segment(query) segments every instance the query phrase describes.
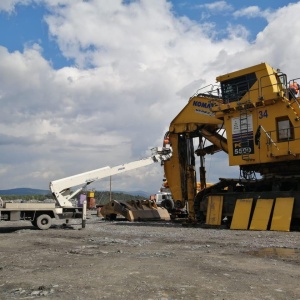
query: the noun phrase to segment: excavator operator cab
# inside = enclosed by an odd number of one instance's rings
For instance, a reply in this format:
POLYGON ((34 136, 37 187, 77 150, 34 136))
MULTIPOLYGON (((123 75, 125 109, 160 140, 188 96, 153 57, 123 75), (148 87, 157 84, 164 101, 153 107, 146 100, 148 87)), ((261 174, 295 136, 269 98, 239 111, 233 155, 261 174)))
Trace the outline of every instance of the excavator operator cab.
POLYGON ((255 104, 267 99, 275 99, 284 96, 287 86, 286 75, 264 63, 223 75, 216 78, 219 83, 220 81, 223 103, 227 108, 228 104, 232 109, 238 103, 251 103, 255 104))
POLYGON ((257 81, 256 75, 254 72, 249 74, 244 75, 231 79, 221 82, 221 87, 223 102, 223 104, 239 101, 247 94, 252 87, 257 81))

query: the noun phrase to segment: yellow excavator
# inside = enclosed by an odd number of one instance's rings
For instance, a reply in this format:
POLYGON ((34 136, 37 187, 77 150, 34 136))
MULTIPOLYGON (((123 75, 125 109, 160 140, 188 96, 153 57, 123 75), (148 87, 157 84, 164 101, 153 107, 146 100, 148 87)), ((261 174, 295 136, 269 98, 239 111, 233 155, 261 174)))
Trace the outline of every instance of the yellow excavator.
MULTIPOLYGON (((177 209, 188 206, 189 222, 204 223, 210 225, 221 225, 225 223, 232 229, 269 230, 287 231, 300 226, 300 102, 297 96, 299 91, 298 78, 288 79, 286 74, 265 63, 256 65, 217 77, 217 84, 211 85, 197 91, 170 124, 168 132, 164 136, 164 145, 170 144, 174 152, 170 160, 164 162, 164 172, 177 209), (208 186, 206 182, 205 157, 220 151, 227 153, 230 166, 239 166, 240 171, 236 178, 220 178, 219 182, 208 186), (200 192, 197 192, 196 156, 200 157, 199 170, 200 192)), ((223 165, 217 173, 221 177, 223 165)))

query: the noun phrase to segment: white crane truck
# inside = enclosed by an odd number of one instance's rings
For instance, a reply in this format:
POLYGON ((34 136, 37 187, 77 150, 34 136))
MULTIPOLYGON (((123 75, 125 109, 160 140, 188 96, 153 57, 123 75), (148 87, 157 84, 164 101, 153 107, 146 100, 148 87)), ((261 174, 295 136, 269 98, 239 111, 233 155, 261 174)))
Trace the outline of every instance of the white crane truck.
POLYGON ((161 147, 158 147, 151 149, 151 156, 146 158, 113 167, 105 167, 79 174, 57 180, 51 181, 49 187, 56 202, 50 203, 17 203, 9 201, 3 201, 0 197, 0 221, 11 221, 26 220, 31 221, 32 225, 42 230, 50 228, 53 218, 60 219, 82 218, 82 207, 78 207, 73 198, 90 184, 100 179, 142 167, 150 165, 156 162, 162 163, 170 158, 172 154, 171 148, 161 147), (70 190, 75 187, 78 188, 74 191, 70 190))

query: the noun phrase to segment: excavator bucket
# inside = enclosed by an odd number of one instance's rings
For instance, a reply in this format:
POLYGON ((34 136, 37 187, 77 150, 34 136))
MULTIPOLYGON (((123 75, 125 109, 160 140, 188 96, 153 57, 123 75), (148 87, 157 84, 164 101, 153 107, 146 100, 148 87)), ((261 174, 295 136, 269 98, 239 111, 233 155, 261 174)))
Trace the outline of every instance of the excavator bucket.
POLYGON ((133 222, 134 221, 161 220, 170 221, 170 216, 168 212, 165 208, 158 207, 154 201, 148 200, 139 200, 121 201, 113 200, 101 208, 101 215, 106 219, 110 220, 114 220, 117 215, 121 215, 125 217, 129 221, 133 222))

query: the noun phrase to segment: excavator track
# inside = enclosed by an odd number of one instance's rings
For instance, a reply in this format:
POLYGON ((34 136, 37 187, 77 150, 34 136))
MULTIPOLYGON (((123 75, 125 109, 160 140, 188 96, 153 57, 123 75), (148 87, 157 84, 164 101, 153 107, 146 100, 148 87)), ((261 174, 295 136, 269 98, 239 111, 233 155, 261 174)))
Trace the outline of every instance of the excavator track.
POLYGON ((299 183, 299 178, 278 178, 264 179, 241 184, 239 179, 224 179, 210 188, 204 189, 198 193, 195 198, 194 207, 198 223, 202 224, 219 226, 224 225, 232 229, 255 230, 272 230, 287 231, 300 229, 300 190, 295 189, 299 183), (274 223, 280 222, 279 226, 274 223))

